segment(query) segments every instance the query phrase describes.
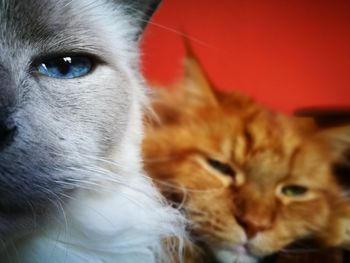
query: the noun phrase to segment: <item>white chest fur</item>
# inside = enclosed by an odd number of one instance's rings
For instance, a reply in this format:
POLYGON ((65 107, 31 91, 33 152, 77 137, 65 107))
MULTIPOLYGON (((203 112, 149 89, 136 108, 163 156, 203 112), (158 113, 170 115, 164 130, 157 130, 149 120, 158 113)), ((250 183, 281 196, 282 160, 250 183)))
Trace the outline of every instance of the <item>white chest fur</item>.
MULTIPOLYGON (((162 257, 163 246, 160 239, 173 226, 164 224, 164 219, 170 211, 163 210, 146 193, 119 185, 119 189, 102 189, 100 194, 94 192, 86 193, 76 196, 76 201, 59 218, 53 219, 48 228, 42 230, 28 240, 18 244, 16 250, 11 251, 9 262, 45 263, 49 258, 51 263, 62 263, 66 262, 77 263, 121 262, 125 263, 146 262, 156 262, 158 257, 162 257), (110 193, 115 190, 115 195, 110 193)), ((132 178, 133 184, 139 189, 149 189, 148 182, 142 178, 132 178)))

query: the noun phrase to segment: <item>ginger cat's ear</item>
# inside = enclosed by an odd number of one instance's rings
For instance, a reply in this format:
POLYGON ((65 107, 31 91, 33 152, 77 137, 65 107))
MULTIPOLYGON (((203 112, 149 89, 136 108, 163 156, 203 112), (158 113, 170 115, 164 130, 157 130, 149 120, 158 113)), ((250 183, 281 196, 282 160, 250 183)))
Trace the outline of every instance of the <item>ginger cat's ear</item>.
POLYGON ((333 158, 348 158, 349 163, 350 161, 350 124, 346 124, 341 126, 323 129, 319 129, 318 136, 329 145, 331 152, 333 158))
MULTIPOLYGON (((330 239, 334 238, 335 245, 350 249, 350 124, 343 126, 325 129, 320 132, 319 136, 327 143, 331 160, 331 172, 340 186, 343 192, 342 194, 344 197, 343 201, 339 203, 339 207, 334 209, 333 213, 338 215, 330 227, 335 230, 334 237, 331 236, 330 239)), ((333 244, 333 241, 329 242, 333 244)))
MULTIPOLYGON (((325 129, 320 132, 319 131, 319 135, 326 144, 327 144, 329 151, 328 153, 330 158, 331 164, 331 171, 333 175, 342 188, 346 190, 346 192, 350 193, 350 124, 343 126, 325 129)), ((349 209, 350 207, 350 195, 348 196, 349 202, 349 209)), ((349 221, 350 219, 350 213, 349 215, 349 221)))
POLYGON ((188 56, 184 62, 184 74, 182 79, 178 83, 174 85, 176 89, 178 89, 184 99, 186 104, 190 107, 205 106, 205 105, 216 106, 218 105, 218 103, 213 87, 203 69, 196 58, 192 56, 188 56))
MULTIPOLYGON (((197 108, 209 106, 210 107, 217 107, 219 104, 214 91, 207 77, 199 63, 193 56, 188 56, 184 61, 184 73, 180 80, 166 88, 157 88, 152 97, 152 107, 156 113, 157 111, 158 123, 161 126, 168 124, 176 123, 197 108)), ((157 122, 153 122, 154 126, 157 122)))

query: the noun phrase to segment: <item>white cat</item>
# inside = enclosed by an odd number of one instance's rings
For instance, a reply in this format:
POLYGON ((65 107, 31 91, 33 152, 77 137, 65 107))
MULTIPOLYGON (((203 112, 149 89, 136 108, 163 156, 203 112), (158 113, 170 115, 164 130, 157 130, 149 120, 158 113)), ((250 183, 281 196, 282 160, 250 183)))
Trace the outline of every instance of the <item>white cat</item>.
POLYGON ((177 211, 166 205, 147 177, 143 174, 139 150, 142 133, 142 109, 148 105, 144 93, 144 85, 138 69, 138 37, 159 1, 149 0, 0 0, 0 211, 0 239, 3 245, 0 256, 0 262, 49 262, 53 263, 70 262, 115 262, 128 263, 167 262, 171 259, 163 240, 176 237, 180 245, 184 232, 184 220, 177 211))

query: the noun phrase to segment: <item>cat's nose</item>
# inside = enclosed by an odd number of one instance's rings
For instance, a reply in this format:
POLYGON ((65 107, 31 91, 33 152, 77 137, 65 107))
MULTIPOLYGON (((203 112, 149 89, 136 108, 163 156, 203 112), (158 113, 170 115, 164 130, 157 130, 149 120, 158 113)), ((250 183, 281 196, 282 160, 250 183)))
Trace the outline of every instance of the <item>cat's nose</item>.
POLYGON ((0 113, 0 150, 1 150, 5 147, 11 144, 14 139, 14 136, 16 133, 17 128, 16 127, 14 123, 10 121, 6 118, 1 118, 2 113, 1 115, 0 113))
POLYGON ((240 216, 236 216, 236 219, 238 223, 244 230, 246 234, 248 239, 252 239, 253 238, 260 232, 265 231, 272 228, 273 222, 273 220, 270 214, 264 215, 263 215, 259 213, 249 212, 240 216))
POLYGON ((16 89, 14 88, 14 84, 11 75, 7 69, 0 63, 0 150, 2 150, 5 146, 10 144, 13 140, 14 136, 16 132, 16 126, 12 120, 11 116, 14 111, 16 103, 16 89))

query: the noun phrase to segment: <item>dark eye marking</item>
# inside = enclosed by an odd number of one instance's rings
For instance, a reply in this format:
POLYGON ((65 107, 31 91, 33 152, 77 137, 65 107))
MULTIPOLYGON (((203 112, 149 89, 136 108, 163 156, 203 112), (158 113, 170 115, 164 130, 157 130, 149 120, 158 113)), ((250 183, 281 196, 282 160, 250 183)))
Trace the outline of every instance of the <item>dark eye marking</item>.
POLYGON ((283 195, 290 197, 299 197, 307 193, 308 190, 309 189, 303 186, 295 185, 288 185, 283 187, 282 187, 281 191, 283 195))
POLYGON ((210 159, 207 159, 207 163, 213 168, 223 174, 229 176, 234 177, 236 173, 232 168, 231 166, 227 164, 217 160, 208 158, 210 159))

